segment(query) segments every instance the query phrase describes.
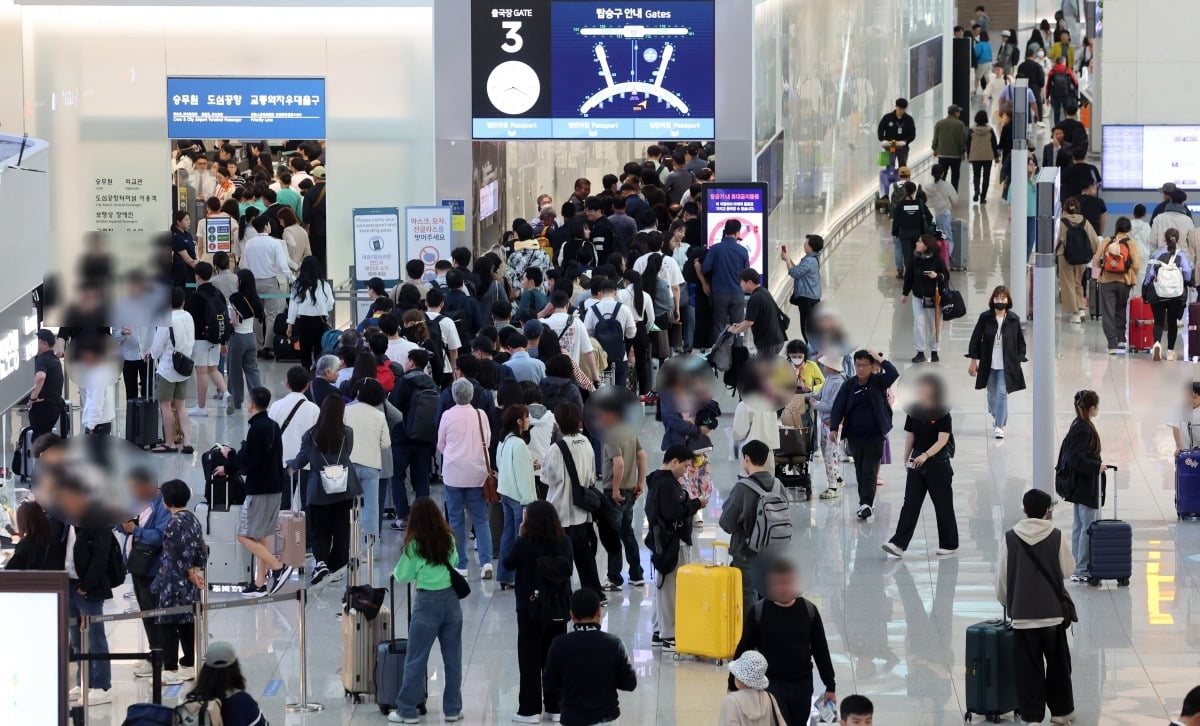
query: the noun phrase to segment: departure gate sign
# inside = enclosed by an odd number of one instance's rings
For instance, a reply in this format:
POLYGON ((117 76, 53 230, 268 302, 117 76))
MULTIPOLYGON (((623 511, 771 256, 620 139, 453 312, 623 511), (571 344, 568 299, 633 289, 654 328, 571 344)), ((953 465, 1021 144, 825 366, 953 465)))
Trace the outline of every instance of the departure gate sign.
POLYGON ((168 139, 325 139, 325 78, 168 77, 167 86, 168 139))
POLYGON ((714 137, 714 16, 712 0, 672 0, 612 2, 593 0, 474 0, 472 8, 473 137, 484 139, 708 139, 714 137))

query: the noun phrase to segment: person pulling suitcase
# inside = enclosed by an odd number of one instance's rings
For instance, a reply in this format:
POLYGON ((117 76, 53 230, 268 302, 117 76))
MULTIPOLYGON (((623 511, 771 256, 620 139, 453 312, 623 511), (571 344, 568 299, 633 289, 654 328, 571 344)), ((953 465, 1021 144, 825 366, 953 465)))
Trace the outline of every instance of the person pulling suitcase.
POLYGON ((1082 390, 1075 393, 1074 402, 1076 416, 1060 446, 1055 472, 1056 491, 1064 500, 1073 504, 1074 514, 1071 545, 1075 566, 1071 578, 1071 582, 1086 582, 1088 578, 1089 551, 1088 528, 1098 518, 1103 498, 1103 484, 1098 488, 1094 485, 1103 470, 1101 455, 1101 443, 1093 421, 1098 412, 1099 396, 1092 390, 1082 390))

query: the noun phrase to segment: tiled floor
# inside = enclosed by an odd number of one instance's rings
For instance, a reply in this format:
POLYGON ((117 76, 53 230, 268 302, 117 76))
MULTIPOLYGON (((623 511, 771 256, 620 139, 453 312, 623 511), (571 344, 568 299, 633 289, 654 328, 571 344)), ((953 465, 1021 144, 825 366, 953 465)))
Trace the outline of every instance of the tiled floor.
MULTIPOLYGON (((971 623, 1000 615, 992 585, 999 538, 1020 516, 1019 499, 1031 482, 1031 391, 1014 394, 1008 440, 991 440, 984 399, 966 374, 965 337, 992 287, 1005 279, 1007 209, 995 197, 986 210, 962 204, 956 215, 970 220, 970 273, 956 276, 972 313, 945 328, 942 369, 954 394, 957 441, 955 500, 963 542, 957 557, 934 559, 932 514, 923 519, 906 559, 889 562, 879 548, 893 529, 903 493, 903 468, 886 465, 875 520, 863 525, 853 520, 853 497, 795 505, 794 554, 802 568, 805 593, 821 607, 835 657, 839 694, 862 693, 873 697, 882 724, 949 724, 961 721, 964 709, 964 629, 971 623)), ((1082 621, 1073 629, 1074 685, 1080 724, 1162 724, 1200 678, 1200 524, 1176 523, 1172 506, 1171 438, 1164 424, 1175 412, 1177 381, 1192 374, 1184 364, 1107 357, 1097 322, 1059 325, 1055 367, 1055 421, 1061 434, 1070 421, 1072 392, 1086 386, 1100 392, 1104 459, 1121 465, 1120 515, 1133 524, 1135 572, 1130 588, 1072 586, 1082 621)), ((344 699, 339 677, 340 629, 334 617, 340 596, 336 586, 313 591, 308 611, 309 698, 327 706, 315 715, 285 715, 284 704, 298 696, 296 609, 291 603, 213 613, 211 636, 236 643, 252 688, 273 724, 381 724, 382 718, 374 705, 352 705, 344 699)), ((710 664, 670 660, 649 648, 651 594, 649 586, 613 596, 604 625, 629 643, 641 679, 636 693, 622 695, 623 722, 651 725, 714 723, 724 683, 723 670, 710 664)), ((890 277, 891 251, 886 229, 869 219, 826 259, 827 303, 840 308, 857 344, 880 347, 902 361, 911 356, 911 313, 898 304, 899 284, 890 277)), ((511 595, 479 581, 465 604, 466 713, 468 724, 507 724, 516 704, 515 622, 511 595)), ((92 724, 119 724, 126 704, 138 697, 127 666, 117 666, 118 703, 92 710, 92 724)), ((244 420, 241 414, 204 420, 202 441, 240 442, 244 420)), ((716 478, 720 492, 727 492, 734 476, 724 437, 717 437, 716 478)), ((376 582, 383 582, 396 554, 396 534, 387 531, 376 568, 376 582)), ((113 629, 114 648, 133 648, 140 637, 137 627, 125 623, 113 629)), ((201 481, 195 460, 171 459, 164 473, 201 481)), ((658 451, 659 427, 649 418, 642 433, 649 450, 658 451)), ((440 673, 432 672, 430 704, 437 713, 440 673)), ((1061 506, 1054 517, 1059 526, 1070 528, 1070 510, 1061 506)), ((271 365, 268 378, 278 390, 283 368, 271 365)), ((722 502, 713 499, 706 520, 714 523, 722 502)), ((715 536, 710 523, 701 536, 706 544, 715 536)), ((899 451, 903 433, 896 430, 891 445, 899 451)), ((824 476, 814 467, 818 489, 824 476)))

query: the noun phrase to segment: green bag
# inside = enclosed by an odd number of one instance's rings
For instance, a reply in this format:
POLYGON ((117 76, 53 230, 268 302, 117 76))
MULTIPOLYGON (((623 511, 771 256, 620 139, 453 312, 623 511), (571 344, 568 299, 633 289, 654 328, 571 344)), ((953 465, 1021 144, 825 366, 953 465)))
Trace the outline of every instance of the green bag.
POLYGON ((890 164, 891 158, 890 152, 886 150, 879 151, 878 162, 880 167, 886 167, 890 164))

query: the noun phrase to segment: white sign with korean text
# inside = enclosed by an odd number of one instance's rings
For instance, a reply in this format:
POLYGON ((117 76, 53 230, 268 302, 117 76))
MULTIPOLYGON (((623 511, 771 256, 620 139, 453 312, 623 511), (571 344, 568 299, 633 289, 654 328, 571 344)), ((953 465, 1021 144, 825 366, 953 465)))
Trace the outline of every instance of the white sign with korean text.
POLYGON ((406 259, 418 259, 425 265, 425 279, 431 278, 435 264, 438 260, 450 258, 452 239, 453 211, 448 205, 436 207, 405 207, 406 245, 406 259))
POLYGON ((375 276, 392 285, 400 279, 402 264, 399 231, 400 222, 398 208, 362 208, 352 210, 356 281, 363 284, 375 276))

